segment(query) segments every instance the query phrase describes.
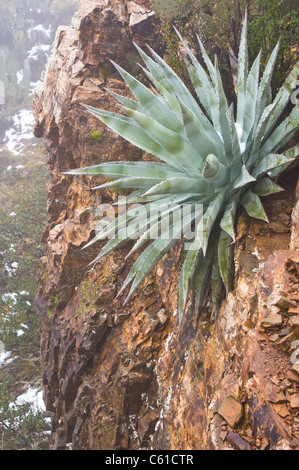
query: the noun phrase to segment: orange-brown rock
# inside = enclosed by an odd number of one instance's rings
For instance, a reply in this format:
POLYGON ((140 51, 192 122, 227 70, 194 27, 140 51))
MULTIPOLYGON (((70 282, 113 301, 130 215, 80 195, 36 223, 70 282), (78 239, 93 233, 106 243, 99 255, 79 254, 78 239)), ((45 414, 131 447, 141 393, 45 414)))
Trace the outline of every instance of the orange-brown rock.
MULTIPOLYGON (((125 95, 129 92, 109 63, 112 59, 134 72, 137 58, 132 39, 143 47, 147 43, 158 48, 158 24, 148 0, 81 0, 74 26, 59 29, 45 79, 44 90, 34 101, 36 121, 35 134, 45 139, 52 179, 48 191, 48 223, 44 234, 45 250, 39 264, 39 284, 36 303, 40 318, 44 399, 53 419, 51 445, 54 449, 156 449, 220 449, 246 447, 245 438, 250 439, 250 448, 289 449, 299 448, 295 419, 298 409, 290 406, 290 416, 267 394, 267 383, 284 382, 292 365, 290 357, 292 335, 280 337, 280 329, 288 329, 288 311, 299 307, 297 268, 299 213, 298 169, 284 176, 279 183, 287 190, 264 200, 271 225, 240 216, 235 255, 235 287, 224 302, 216 320, 210 307, 203 310, 197 326, 191 308, 187 312, 181 327, 177 325, 176 306, 178 248, 173 249, 146 280, 129 303, 123 307, 124 296, 114 299, 132 263, 124 260, 131 244, 127 243, 94 267, 88 266, 102 246, 102 242, 80 250, 94 235, 99 205, 114 202, 118 196, 110 190, 89 191, 100 179, 73 177, 61 174, 66 169, 121 159, 135 160, 151 158, 114 134, 86 112, 81 103, 115 111, 117 107, 105 88, 125 95), (219 408, 228 395, 244 409, 243 418, 235 421, 234 435, 228 441, 219 408), (274 314, 282 317, 273 330, 262 327, 264 321, 274 314), (102 136, 98 139, 91 138, 94 131, 102 136), (278 337, 271 341, 274 332, 278 337)), ((292 395, 288 387, 285 393, 288 398, 297 396, 299 384, 292 380, 292 395)))
POLYGON ((218 412, 227 422, 232 428, 239 424, 240 420, 242 419, 243 413, 243 408, 240 402, 233 397, 229 396, 225 398, 225 399, 218 410, 218 412))

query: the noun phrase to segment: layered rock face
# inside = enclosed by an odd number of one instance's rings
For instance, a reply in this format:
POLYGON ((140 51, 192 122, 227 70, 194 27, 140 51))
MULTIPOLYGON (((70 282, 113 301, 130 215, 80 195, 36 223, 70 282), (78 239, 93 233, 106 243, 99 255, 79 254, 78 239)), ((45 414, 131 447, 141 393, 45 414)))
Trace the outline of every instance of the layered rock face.
POLYGON ((66 169, 90 165, 105 161, 150 159, 150 157, 118 137, 85 111, 81 103, 115 111, 117 107, 105 88, 126 95, 128 91, 111 66, 109 58, 138 74, 133 40, 143 47, 147 44, 158 46, 158 25, 149 1, 81 0, 73 27, 61 28, 57 36, 45 81, 44 92, 33 101, 36 119, 35 135, 45 139, 52 179, 48 191, 48 224, 44 235, 45 252, 39 263, 39 287, 35 301, 40 317, 44 399, 53 419, 51 448, 56 449, 249 449, 299 449, 299 374, 296 353, 299 337, 299 254, 299 208, 296 170, 281 181, 286 191, 264 201, 271 224, 249 220, 243 216, 239 218, 235 260, 236 270, 235 288, 223 303, 217 319, 212 318, 209 307, 202 313, 197 325, 190 305, 180 330, 177 323, 176 304, 178 247, 165 257, 127 305, 123 307, 124 296, 114 299, 133 261, 125 261, 131 242, 109 255, 99 265, 89 266, 101 248, 101 242, 82 251, 83 246, 93 237, 99 216, 98 207, 108 207, 120 196, 109 190, 88 191, 100 181, 88 177, 76 178, 61 174, 66 169))

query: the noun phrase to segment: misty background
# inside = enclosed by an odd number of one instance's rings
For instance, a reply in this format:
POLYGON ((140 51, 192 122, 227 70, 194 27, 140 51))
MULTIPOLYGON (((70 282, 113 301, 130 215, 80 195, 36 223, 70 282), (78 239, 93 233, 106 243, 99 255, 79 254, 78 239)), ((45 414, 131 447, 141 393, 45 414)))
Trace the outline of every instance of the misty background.
POLYGON ((0 450, 43 450, 48 448, 49 434, 51 426, 51 415, 45 411, 42 395, 42 385, 40 365, 39 322, 34 306, 38 260, 42 253, 42 235, 46 221, 46 186, 49 179, 49 172, 46 164, 47 158, 42 140, 33 136, 34 119, 32 109, 32 101, 36 90, 41 89, 44 72, 49 59, 57 28, 62 25, 70 26, 73 15, 77 9, 77 0, 0 0, 0 450))

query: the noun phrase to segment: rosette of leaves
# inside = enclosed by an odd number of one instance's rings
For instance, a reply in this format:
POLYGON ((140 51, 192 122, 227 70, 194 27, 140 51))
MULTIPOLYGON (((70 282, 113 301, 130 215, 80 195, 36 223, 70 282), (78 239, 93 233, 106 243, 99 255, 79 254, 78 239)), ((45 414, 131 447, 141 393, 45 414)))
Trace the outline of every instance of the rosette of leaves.
POLYGON ((127 202, 141 202, 151 218, 144 217, 144 212, 136 217, 136 210, 129 210, 103 229, 87 246, 116 233, 104 247, 95 260, 99 261, 111 250, 135 236, 137 240, 130 254, 147 244, 130 271, 122 287, 121 292, 131 284, 127 300, 159 261, 177 242, 179 238, 185 237, 192 220, 195 230, 194 244, 183 252, 178 289, 178 307, 179 319, 183 316, 192 290, 195 309, 199 311, 207 294, 207 286, 211 286, 214 305, 218 309, 223 283, 227 292, 231 287, 231 270, 235 237, 236 212, 241 205, 250 216, 264 221, 268 220, 260 198, 283 190, 272 179, 278 175, 296 158, 299 152, 298 145, 283 151, 299 127, 299 107, 295 106, 286 118, 284 114, 299 70, 299 61, 291 72, 275 98, 272 100, 270 84, 279 47, 278 42, 260 78, 260 53, 249 70, 247 42, 247 18, 244 19, 238 59, 238 83, 236 112, 233 105, 228 103, 221 78, 217 58, 213 64, 198 37, 206 68, 202 67, 180 35, 180 39, 189 59, 186 64, 198 101, 166 62, 150 48, 150 56, 136 46, 146 66, 143 70, 153 84, 151 91, 120 67, 114 64, 134 95, 136 101, 113 93, 125 115, 86 106, 89 112, 129 142, 157 157, 161 162, 113 162, 71 171, 67 174, 104 176, 114 179, 97 188, 128 188, 133 191, 127 202), (170 221, 170 236, 163 232, 163 221, 167 216, 170 221), (183 206, 190 208, 188 216, 177 217, 183 206), (152 240, 150 235, 153 227, 157 229, 158 236, 152 240))

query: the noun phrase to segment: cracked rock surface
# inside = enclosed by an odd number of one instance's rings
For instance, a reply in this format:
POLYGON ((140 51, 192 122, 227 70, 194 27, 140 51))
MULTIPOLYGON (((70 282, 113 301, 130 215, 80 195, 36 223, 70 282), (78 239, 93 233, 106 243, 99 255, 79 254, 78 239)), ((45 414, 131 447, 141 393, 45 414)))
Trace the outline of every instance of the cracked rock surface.
POLYGON ((114 299, 133 261, 123 260, 131 247, 129 242, 92 268, 88 266, 100 249, 102 243, 80 250, 94 235, 99 214, 97 206, 114 203, 118 195, 109 190, 89 191, 96 179, 63 175, 63 171, 107 161, 127 159, 132 161, 151 158, 113 133, 83 109, 81 103, 116 111, 117 107, 105 88, 127 96, 128 90, 110 65, 111 58, 133 73, 138 70, 133 40, 143 47, 147 44, 158 48, 158 26, 149 1, 81 0, 72 27, 63 27, 58 31, 45 80, 43 93, 35 97, 34 110, 36 119, 35 136, 44 138, 49 158, 51 182, 48 188, 48 221, 44 236, 44 254, 39 263, 39 282, 36 304, 40 319, 44 397, 47 408, 53 415, 51 443, 53 449, 250 449, 299 449, 299 370, 296 364, 299 341, 299 234, 298 171, 285 175, 280 183, 287 191, 265 199, 265 207, 271 224, 240 217, 235 255, 236 277, 234 290, 223 303, 216 322, 207 308, 196 326, 192 312, 188 310, 180 331, 177 326, 176 305, 178 247, 164 258, 127 305, 123 308, 123 297, 114 299), (99 139, 90 137, 96 132, 99 139))

